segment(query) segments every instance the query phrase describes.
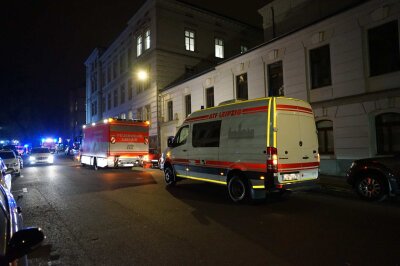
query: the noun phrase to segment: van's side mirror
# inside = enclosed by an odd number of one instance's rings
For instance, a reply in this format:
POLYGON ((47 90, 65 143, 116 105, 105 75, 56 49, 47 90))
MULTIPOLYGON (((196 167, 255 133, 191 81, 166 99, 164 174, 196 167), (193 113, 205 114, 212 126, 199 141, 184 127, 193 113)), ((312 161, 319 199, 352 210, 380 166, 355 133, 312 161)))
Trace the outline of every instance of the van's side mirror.
POLYGON ((169 136, 167 140, 167 146, 169 147, 173 147, 174 137, 173 136, 169 136))
POLYGON ((6 257, 8 262, 11 262, 18 258, 19 258, 29 253, 39 246, 40 243, 44 240, 44 236, 43 231, 39 228, 32 227, 30 228, 26 228, 18 231, 14 233, 8 244, 8 249, 6 257))

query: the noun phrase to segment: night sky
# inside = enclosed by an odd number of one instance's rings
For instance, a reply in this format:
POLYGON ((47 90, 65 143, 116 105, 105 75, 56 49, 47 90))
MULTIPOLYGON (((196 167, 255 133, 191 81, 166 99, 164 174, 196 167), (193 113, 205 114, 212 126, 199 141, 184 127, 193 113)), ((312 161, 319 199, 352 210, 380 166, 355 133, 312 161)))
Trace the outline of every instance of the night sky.
MULTIPOLYGON (((143 0, 129 1, 124 0, 102 1, 88 0, 76 1, 54 0, 13 0, 8 2, 6 6, 2 5, 0 18, 1 26, 0 48, 1 54, 0 73, 0 139, 13 137, 26 140, 40 137, 44 135, 62 136, 66 119, 69 90, 85 86, 85 73, 84 62, 95 47, 107 47, 126 26, 127 22, 144 2, 143 0)), ((261 28, 262 18, 256 11, 266 4, 269 0, 254 0, 246 2, 246 7, 239 1, 226 0, 222 1, 208 0, 202 1, 186 0, 186 2, 261 28)))

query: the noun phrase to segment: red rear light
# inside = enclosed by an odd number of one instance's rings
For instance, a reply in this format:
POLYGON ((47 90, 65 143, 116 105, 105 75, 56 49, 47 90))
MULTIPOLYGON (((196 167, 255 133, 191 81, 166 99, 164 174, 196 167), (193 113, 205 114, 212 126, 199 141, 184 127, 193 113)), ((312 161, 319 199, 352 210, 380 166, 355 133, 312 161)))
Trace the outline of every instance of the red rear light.
POLYGON ((278 163, 277 148, 273 147, 267 147, 267 172, 277 173, 278 171, 278 163))

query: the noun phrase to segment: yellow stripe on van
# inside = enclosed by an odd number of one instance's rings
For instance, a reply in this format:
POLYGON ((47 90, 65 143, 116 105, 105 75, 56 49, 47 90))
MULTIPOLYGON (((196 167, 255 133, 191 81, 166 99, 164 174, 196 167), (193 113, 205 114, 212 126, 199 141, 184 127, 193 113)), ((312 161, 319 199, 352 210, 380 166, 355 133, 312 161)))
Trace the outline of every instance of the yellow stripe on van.
POLYGON ((265 186, 263 185, 253 185, 252 188, 255 189, 265 189, 265 186))
POLYGON ((220 184, 225 185, 227 185, 227 182, 214 180, 202 178, 190 176, 182 175, 177 175, 177 177, 179 177, 189 179, 195 180, 208 182, 220 184))
POLYGON ((267 118, 268 116, 267 121, 267 147, 271 146, 270 145, 270 124, 271 108, 271 99, 269 99, 268 102, 268 109, 267 118))

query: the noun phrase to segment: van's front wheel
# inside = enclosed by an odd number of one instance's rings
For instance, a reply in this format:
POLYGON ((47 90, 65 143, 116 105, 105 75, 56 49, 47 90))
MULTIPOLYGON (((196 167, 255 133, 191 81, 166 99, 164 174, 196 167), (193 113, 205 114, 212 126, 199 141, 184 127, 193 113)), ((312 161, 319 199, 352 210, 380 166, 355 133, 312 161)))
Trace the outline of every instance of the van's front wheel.
POLYGON ((174 186, 176 183, 176 178, 173 170, 172 167, 166 167, 164 171, 164 178, 167 185, 168 186, 174 186))
POLYGON ((241 176, 235 175, 229 180, 228 185, 228 192, 230 199, 234 202, 242 202, 246 200, 249 196, 249 191, 247 183, 241 176))

